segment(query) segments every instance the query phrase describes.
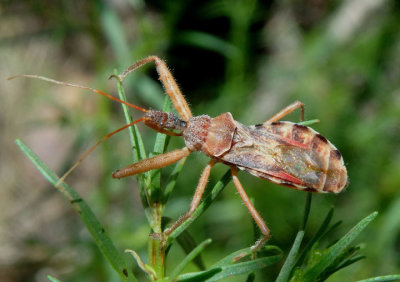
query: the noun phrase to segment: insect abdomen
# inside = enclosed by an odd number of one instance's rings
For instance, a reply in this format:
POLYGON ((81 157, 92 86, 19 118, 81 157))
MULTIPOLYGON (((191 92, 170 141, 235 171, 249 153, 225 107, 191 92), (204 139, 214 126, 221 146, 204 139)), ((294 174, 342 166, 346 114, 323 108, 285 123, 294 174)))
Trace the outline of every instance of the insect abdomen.
POLYGON ((291 144, 288 150, 299 150, 301 157, 309 159, 316 166, 302 168, 296 167, 292 167, 288 169, 290 173, 304 182, 304 186, 298 184, 297 188, 309 188, 318 192, 324 192, 339 193, 347 186, 347 171, 341 154, 337 148, 323 136, 311 128, 290 122, 278 122, 264 125, 265 129, 275 135, 279 135, 283 138, 283 142, 290 140, 304 145, 306 150, 298 146, 291 144))
POLYGON ((232 147, 229 152, 222 156, 221 160, 228 164, 232 164, 257 176, 278 184, 288 186, 297 189, 324 193, 325 192, 338 193, 343 190, 347 183, 347 171, 340 153, 329 141, 311 128, 303 126, 290 122, 281 122, 267 123, 255 126, 245 126, 237 122, 237 129, 234 138, 232 147))

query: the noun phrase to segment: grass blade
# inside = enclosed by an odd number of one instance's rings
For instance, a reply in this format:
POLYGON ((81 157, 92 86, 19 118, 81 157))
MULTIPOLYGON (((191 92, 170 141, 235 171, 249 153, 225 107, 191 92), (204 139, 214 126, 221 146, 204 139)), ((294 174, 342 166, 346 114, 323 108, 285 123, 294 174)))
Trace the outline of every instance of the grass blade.
POLYGON ((164 196, 164 202, 166 202, 174 189, 176 184, 177 178, 182 170, 184 164, 186 160, 186 158, 182 158, 178 163, 177 162, 174 168, 167 181, 167 185, 165 186, 164 193, 163 198, 164 196))
POLYGON ((227 265, 230 265, 235 263, 234 258, 241 254, 251 255, 252 253, 251 248, 249 247, 234 252, 225 257, 214 264, 212 267, 219 267, 227 265))
POLYGON ((366 258, 366 256, 358 256, 347 260, 338 266, 333 272, 333 273, 339 271, 339 270, 348 266, 356 262, 366 258))
MULTIPOLYGON (((71 204, 72 206, 79 215, 89 231, 100 250, 116 271, 124 281, 136 281, 136 280, 127 263, 114 245, 112 241, 108 236, 98 220, 90 208, 75 190, 63 182, 59 187, 56 187, 71 204)), ((54 187, 60 178, 54 173, 41 161, 37 155, 33 153, 29 147, 24 144, 21 140, 17 139, 15 142, 23 152, 32 162, 35 166, 54 187)))
MULTIPOLYGON (((132 126, 134 127, 129 127, 128 132, 129 130, 130 139, 132 147, 134 148, 133 153, 133 157, 135 162, 136 162, 147 157, 144 146, 143 141, 139 132, 136 125, 132 126)), ((119 98, 123 101, 127 101, 126 97, 122 82, 117 79, 117 87, 119 98)), ((128 105, 122 104, 121 104, 126 122, 128 124, 132 122, 133 122, 133 120, 130 114, 128 105)), ((117 75, 119 74, 116 70, 113 74, 117 75)))
POLYGON ((196 31, 187 31, 179 33, 178 41, 182 43, 194 46, 198 48, 202 48, 208 50, 216 52, 228 58, 231 58, 238 55, 239 50, 231 43, 221 39, 221 38, 208 33, 196 31))
MULTIPOLYGON (((150 191, 151 198, 150 199, 151 203, 158 202, 164 203, 163 198, 163 194, 161 190, 161 168, 156 170, 150 170, 150 176, 151 180, 150 191)), ((154 146, 153 151, 149 156, 152 157, 156 155, 164 153, 167 147, 170 138, 171 137, 167 135, 162 133, 157 133, 154 146)), ((171 109, 171 102, 167 95, 164 101, 163 111, 168 113, 171 109)))
MULTIPOLYGON (((166 149, 166 146, 168 142, 168 137, 170 137, 171 136, 161 133, 158 132, 156 138, 155 144, 154 147, 153 152, 158 153, 164 153, 166 149)), ((164 105, 162 111, 165 112, 171 112, 171 101, 168 96, 166 96, 164 101, 164 105)))
POLYGON ((395 281, 399 281, 400 279, 400 274, 396 274, 392 275, 380 276, 366 279, 357 281, 358 282, 378 282, 395 281))
POLYGON ((330 223, 333 216, 334 211, 334 207, 331 207, 331 208, 328 213, 323 222, 318 230, 312 238, 306 245, 306 246, 299 257, 296 263, 297 266, 300 266, 303 262, 306 256, 311 249, 315 242, 317 242, 323 235, 327 229, 330 223))
MULTIPOLYGON (((133 126, 128 128, 131 144, 132 145, 133 161, 136 162, 141 160, 147 158, 147 156, 142 138, 137 126, 138 125, 133 126)), ((146 173, 138 175, 137 180, 138 178, 138 184, 140 192, 141 200, 143 207, 148 207, 148 203, 146 193, 147 192, 145 188, 149 185, 150 181, 150 173, 146 171, 146 173)), ((126 97, 122 82, 117 79, 117 88, 119 97, 122 101, 126 101, 126 97)), ((131 123, 133 120, 130 114, 128 105, 121 104, 124 113, 125 119, 127 124, 131 123)), ((117 71, 114 71, 114 75, 118 75, 117 71)))
POLYGON ((269 256, 257 259, 235 264, 222 266, 220 267, 222 270, 211 278, 206 281, 210 282, 215 281, 232 276, 242 275, 248 273, 264 268, 277 262, 282 259, 282 255, 272 255, 274 256, 269 256))
POLYGON ((295 264, 295 260, 299 250, 302 240, 304 236, 304 230, 300 230, 297 234, 291 249, 285 262, 276 280, 277 282, 281 282, 288 281, 290 275, 295 264))
POLYGON ((300 230, 305 230, 309 215, 311 207, 312 195, 311 191, 310 193, 309 191, 306 196, 305 208, 304 213, 303 220, 301 225, 300 230))
MULTIPOLYGON (((209 270, 201 272, 183 274, 178 277, 177 281, 206 281, 208 282, 217 281, 224 278, 240 275, 252 272, 263 268, 273 264, 279 261, 282 257, 282 255, 273 255, 244 262, 240 263, 226 265, 216 266, 213 267, 209 270), (208 274, 212 274, 212 276, 205 277, 205 275, 210 275, 208 274)), ((242 252, 246 250, 241 250, 238 252, 242 252)))
POLYGON ((301 244, 304 237, 304 232, 308 219, 311 207, 312 195, 311 193, 307 193, 306 199, 303 219, 301 224, 300 229, 297 234, 291 249, 281 270, 276 280, 279 282, 283 282, 288 280, 293 269, 296 264, 296 259, 298 255, 301 244))
MULTIPOLYGON (((244 257, 252 254, 251 247, 249 247, 234 252, 228 255, 214 264, 212 267, 220 267, 228 265, 231 265, 235 263, 235 260, 234 260, 237 256, 242 254, 246 254, 244 257)), ((273 245, 268 245, 263 248, 263 251, 277 251, 279 256, 283 254, 282 250, 278 247, 273 245)))
POLYGON ((174 270, 171 275, 171 279, 175 279, 188 264, 204 250, 204 248, 212 242, 212 240, 211 239, 207 239, 201 243, 190 252, 181 262, 174 270))
MULTIPOLYGON (((195 240, 187 230, 186 230, 179 235, 176 239, 177 242, 186 254, 189 254, 198 245, 195 240)), ((201 271, 206 270, 204 263, 200 254, 193 259, 193 262, 201 271)))
POLYGON ((190 273, 186 273, 179 276, 176 281, 183 282, 201 282, 205 281, 209 278, 213 276, 217 273, 221 271, 221 268, 213 268, 205 271, 190 273))
POLYGON ((105 36, 110 44, 113 51, 119 63, 119 64, 123 64, 130 59, 131 52, 130 51, 130 47, 126 35, 125 31, 125 27, 118 16, 112 5, 101 5, 102 9, 100 11, 100 22, 105 36))

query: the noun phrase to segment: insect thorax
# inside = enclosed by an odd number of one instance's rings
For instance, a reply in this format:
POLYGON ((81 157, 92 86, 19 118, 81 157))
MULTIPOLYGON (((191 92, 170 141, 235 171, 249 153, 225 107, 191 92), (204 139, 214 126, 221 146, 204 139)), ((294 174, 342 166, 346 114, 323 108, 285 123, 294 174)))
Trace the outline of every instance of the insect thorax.
POLYGON ((230 113, 224 113, 214 118, 210 118, 208 115, 203 115, 191 118, 187 123, 187 127, 183 132, 183 136, 185 139, 186 146, 191 150, 200 150, 212 158, 218 158, 223 154, 230 150, 236 128, 236 123, 230 113))
POLYGON ((203 145, 207 141, 208 130, 211 124, 211 118, 207 115, 201 115, 190 118, 185 129, 183 131, 183 135, 185 142, 186 146, 192 151, 196 151, 201 150, 203 145))

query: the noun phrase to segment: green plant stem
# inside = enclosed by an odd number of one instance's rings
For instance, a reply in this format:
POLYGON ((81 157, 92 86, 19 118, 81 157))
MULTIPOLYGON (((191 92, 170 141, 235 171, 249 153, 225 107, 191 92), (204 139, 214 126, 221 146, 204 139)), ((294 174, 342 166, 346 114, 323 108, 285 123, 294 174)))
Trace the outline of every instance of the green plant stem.
POLYGON ((162 233, 162 215, 164 208, 162 204, 156 203, 152 207, 152 228, 154 233, 160 235, 160 238, 151 238, 150 236, 149 243, 149 252, 150 252, 148 257, 152 260, 149 262, 155 271, 156 273, 157 280, 162 281, 165 276, 165 247, 161 239, 162 233))
POLYGON ((305 230, 308 219, 309 213, 310 213, 312 197, 312 193, 308 192, 306 198, 305 208, 304 213, 303 221, 302 221, 300 230, 304 231, 305 230))

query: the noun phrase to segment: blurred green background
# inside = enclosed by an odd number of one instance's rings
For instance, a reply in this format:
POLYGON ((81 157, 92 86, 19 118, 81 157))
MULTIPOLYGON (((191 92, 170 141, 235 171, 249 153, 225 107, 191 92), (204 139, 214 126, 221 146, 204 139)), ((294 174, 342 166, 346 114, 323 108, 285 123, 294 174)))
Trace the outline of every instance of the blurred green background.
MULTIPOLYGON (((119 0, 89 1, 4 1, 0 1, 0 138, 1 142, 0 199, 0 281, 44 281, 48 272, 65 281, 118 281, 69 204, 42 177, 17 148, 13 140, 18 137, 28 144, 56 173, 63 174, 82 153, 107 133, 123 125, 124 121, 120 105, 82 90, 50 84, 42 81, 24 79, 5 81, 6 76, 21 73, 36 74, 97 88, 115 94, 115 82, 106 80, 115 68, 120 72, 134 62, 149 55, 158 55, 166 60, 195 114, 217 115, 228 111, 243 124, 259 124, 293 101, 300 100, 306 104, 306 118, 321 120, 313 128, 325 136, 340 149, 348 169, 350 184, 347 190, 338 195, 314 195, 306 239, 312 236, 330 207, 336 205, 335 220, 344 220, 337 232, 338 239, 362 218, 376 210, 381 214, 356 240, 364 243, 362 252, 367 258, 335 274, 328 281, 346 281, 399 272, 400 262, 400 3, 394 0, 359 0, 337 1, 309 0, 263 1, 248 0, 166 1, 119 0)), ((120 249, 133 249, 146 257, 146 243, 149 230, 140 201, 134 177, 118 181, 110 178, 111 171, 131 163, 128 132, 117 135, 98 148, 68 179, 68 183, 83 195, 120 249)), ((209 237, 214 240, 203 255, 207 266, 235 250, 249 246, 253 243, 252 220, 230 183, 224 193, 189 230, 199 242, 209 237)), ((239 176, 246 190, 272 231, 271 244, 279 245, 287 254, 302 218, 305 193, 275 185, 242 172, 239 176)), ((208 159, 198 152, 189 157, 167 207, 166 215, 176 219, 187 210, 198 178, 208 159)), ((130 75, 124 83, 130 102, 146 107, 161 108, 164 96, 153 66, 147 66, 130 75)), ((274 265, 256 274, 257 281, 272 281, 282 265, 274 265)), ((169 255, 168 265, 175 265, 185 254, 176 244, 169 255)), ((228 168, 220 163, 213 171, 210 183, 217 181, 228 168)), ((141 126, 148 148, 152 147, 155 133, 141 126)), ((182 140, 175 138, 170 144, 169 150, 182 146, 182 140)), ((300 115, 296 112, 286 118, 296 122, 300 115)), ((133 117, 140 117, 140 112, 132 111, 133 117)))

